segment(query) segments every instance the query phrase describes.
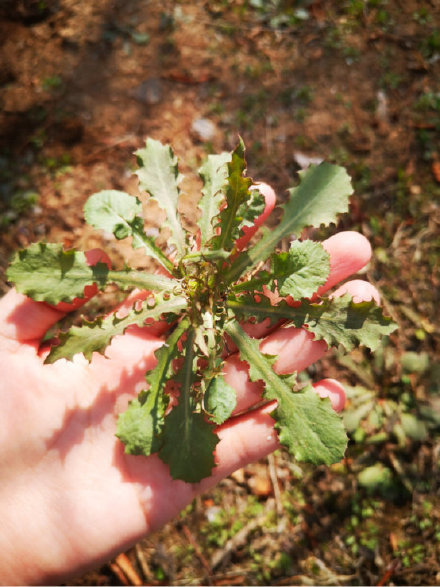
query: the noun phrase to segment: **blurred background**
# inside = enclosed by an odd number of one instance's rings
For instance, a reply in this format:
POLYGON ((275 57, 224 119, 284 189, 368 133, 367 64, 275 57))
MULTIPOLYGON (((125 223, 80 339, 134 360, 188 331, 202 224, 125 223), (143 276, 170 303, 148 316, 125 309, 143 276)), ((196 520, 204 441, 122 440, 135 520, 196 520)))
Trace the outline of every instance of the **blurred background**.
MULTIPOLYGON (((107 565, 74 581, 78 585, 440 585, 440 375, 438 314, 440 275, 440 3, 436 0, 217 0, 0 0, 0 296, 9 289, 4 274, 11 253, 35 241, 45 240, 85 249, 103 245, 115 262, 122 261, 111 240, 106 242, 83 224, 82 206, 91 193, 107 187, 137 193, 134 152, 150 136, 173 145, 186 178, 181 210, 188 228, 195 226, 200 184, 196 173, 204 154, 233 149, 240 134, 246 143, 249 176, 272 184, 281 203, 301 168, 322 159, 346 166, 356 186, 350 212, 338 226, 312 234, 321 239, 340 229, 359 230, 371 240, 375 256, 364 274, 382 293, 385 310, 400 326, 373 357, 361 349, 345 357, 336 350, 307 372, 308 378, 337 377, 346 385, 349 401, 344 416, 351 440, 345 461, 331 467, 312 467, 292 462, 283 451, 235 473, 212 492, 199 498, 177 519, 107 565)), ((159 226, 156 215, 150 215, 152 235, 159 226)))

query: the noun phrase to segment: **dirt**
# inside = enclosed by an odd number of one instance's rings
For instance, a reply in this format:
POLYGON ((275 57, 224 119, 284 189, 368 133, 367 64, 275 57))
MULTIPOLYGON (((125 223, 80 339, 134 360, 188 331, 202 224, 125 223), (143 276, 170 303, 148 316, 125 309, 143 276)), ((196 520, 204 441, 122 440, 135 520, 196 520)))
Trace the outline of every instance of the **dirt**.
MULTIPOLYGON (((200 184, 196 173, 204 154, 234 148, 240 134, 247 145, 249 176, 273 184, 281 203, 305 159, 325 159, 348 167, 356 189, 349 216, 327 231, 314 231, 312 236, 323 237, 338 229, 360 230, 371 240, 375 256, 366 274, 382 292, 386 308, 401 327, 377 360, 362 353, 345 362, 334 356, 318 365, 312 375, 337 376, 349 385, 368 385, 382 402, 410 395, 412 409, 420 418, 420 405, 438 412, 439 301, 440 93, 440 6, 438 1, 362 0, 332 1, 232 1, 52 0, 6 0, 0 6, 0 265, 2 294, 10 287, 3 275, 12 252, 37 240, 63 242, 66 247, 104 247, 117 265, 124 259, 144 267, 146 262, 127 247, 122 250, 83 225, 82 206, 90 194, 104 188, 121 189, 138 196, 134 153, 149 135, 173 146, 186 179, 180 208, 188 228, 195 227, 200 184), (428 357, 426 369, 404 370, 402 356, 428 357)), ((282 453, 223 482, 218 491, 199 499, 182 517, 128 553, 130 562, 147 584, 440 584, 440 531, 437 471, 440 447, 436 426, 419 442, 408 438, 401 444, 386 419, 384 440, 377 444, 353 440, 345 466, 328 470, 292 467, 282 453), (401 490, 370 495, 359 483, 359 471, 374 458, 391 468, 401 490), (220 523, 214 513, 236 510, 246 540, 227 543, 238 531, 225 513, 220 523), (221 552, 224 558, 213 568, 210 561, 221 552), (377 517, 365 516, 365 508, 375 508, 377 517), (424 514, 425 503, 434 504, 429 517, 424 514), (248 525, 257 516, 262 517, 260 526, 248 525)), ((77 580, 78 584, 118 584, 118 562, 77 580)), ((150 230, 160 229, 161 215, 145 202, 150 230)))

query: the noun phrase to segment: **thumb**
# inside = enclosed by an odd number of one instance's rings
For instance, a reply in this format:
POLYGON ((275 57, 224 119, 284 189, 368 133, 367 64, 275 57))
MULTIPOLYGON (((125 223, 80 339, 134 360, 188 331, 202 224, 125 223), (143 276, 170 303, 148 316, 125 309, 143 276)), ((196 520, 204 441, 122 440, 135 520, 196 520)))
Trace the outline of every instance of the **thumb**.
POLYGON ((11 289, 0 301, 0 334, 7 338, 23 342, 40 339, 50 327, 63 317, 64 313, 49 306, 43 302, 37 302, 16 291, 15 289, 11 289))

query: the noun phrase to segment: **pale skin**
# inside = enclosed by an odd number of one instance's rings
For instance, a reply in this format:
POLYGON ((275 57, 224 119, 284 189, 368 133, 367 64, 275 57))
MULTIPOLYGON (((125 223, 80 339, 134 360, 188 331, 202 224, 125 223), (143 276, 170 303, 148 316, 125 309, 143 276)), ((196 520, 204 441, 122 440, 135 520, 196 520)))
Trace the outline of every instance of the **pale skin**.
MULTIPOLYGON (((225 378, 237 391, 237 411, 218 431, 220 441, 216 449, 216 465, 210 477, 198 485, 172 480, 167 467, 155 456, 145 457, 125 455, 123 446, 114 434, 117 415, 145 384, 145 371, 154 365, 154 352, 163 342, 163 326, 143 331, 137 327, 114 339, 105 356, 95 354, 90 364, 79 354, 72 362, 60 360, 50 365, 43 363, 45 351, 40 348, 41 337, 63 314, 43 303, 35 302, 12 290, 0 300, 0 367, 2 375, 0 386, 0 517, 2 528, 0 535, 0 583, 5 584, 59 583, 105 562, 173 518, 198 495, 235 470, 266 456, 279 446, 270 413, 274 408, 274 403, 255 409, 251 407, 261 399, 261 384, 248 382, 246 365, 233 353, 226 359, 225 378)), ((267 334, 264 325, 256 333, 262 339, 261 350, 279 356, 275 369, 284 374, 305 368, 325 354, 327 346, 301 329, 279 327, 267 334)), ((353 232, 344 232, 324 241, 331 258, 331 274, 322 292, 354 274, 369 262, 371 250, 365 238, 353 232)), ((315 383, 317 394, 329 396, 336 410, 343 408, 344 394, 342 386, 333 379, 315 383)), ((356 280, 343 286, 359 300, 378 298, 377 292, 368 282, 356 280)), ((269 203, 265 216, 272 210, 273 203, 269 203)))

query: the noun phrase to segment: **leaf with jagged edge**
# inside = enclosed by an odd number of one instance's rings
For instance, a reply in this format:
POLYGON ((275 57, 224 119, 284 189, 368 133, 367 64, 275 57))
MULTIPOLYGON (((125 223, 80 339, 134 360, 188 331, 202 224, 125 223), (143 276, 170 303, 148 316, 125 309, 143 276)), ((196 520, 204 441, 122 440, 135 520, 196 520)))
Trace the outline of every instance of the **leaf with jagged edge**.
POLYGON ((164 423, 165 412, 168 404, 167 398, 163 391, 164 386, 173 374, 172 361, 178 354, 178 343, 182 335, 189 326, 189 319, 183 319, 168 337, 166 343, 155 352, 157 360, 156 366, 146 374, 146 379, 149 384, 149 389, 141 392, 137 398, 129 402, 128 409, 118 416, 116 435, 125 445, 125 454, 142 454, 146 456, 159 451, 162 445, 161 435, 164 423))
POLYGON ((179 258, 183 256, 185 251, 185 233, 178 215, 178 201, 180 193, 179 186, 180 178, 176 158, 170 146, 166 145, 148 137, 145 148, 137 150, 135 154, 140 168, 135 172, 139 179, 140 188, 148 193, 166 213, 167 218, 166 223, 171 231, 170 242, 176 246, 179 258))
POLYGON ((350 178, 344 168, 327 163, 322 163, 317 166, 310 166, 307 170, 300 172, 300 181, 299 185, 289 190, 289 200, 282 206, 283 214, 280 223, 274 228, 270 230, 266 228, 262 237, 254 246, 239 254, 225 273, 224 278, 225 283, 229 284, 235 281, 242 275, 253 268, 261 261, 265 261, 274 251, 279 241, 284 238, 294 235, 299 236, 302 230, 308 226, 318 227, 322 224, 326 226, 337 221, 337 215, 348 211, 348 199, 353 191, 350 178))
POLYGON ((62 244, 48 244, 39 242, 31 244, 28 248, 18 251, 14 256, 6 273, 8 280, 15 284, 16 289, 20 292, 31 297, 37 301, 44 301, 51 304, 56 304, 61 301, 66 302, 71 302, 76 298, 84 298, 84 287, 97 283, 99 289, 103 289, 108 282, 109 269, 105 263, 98 263, 93 266, 89 266, 84 253, 72 250, 64 251, 62 244))
POLYGON ((347 439, 342 420, 333 410, 328 399, 321 399, 310 386, 298 391, 293 391, 292 387, 293 377, 285 378, 276 374, 271 366, 276 358, 270 358, 262 354, 259 349, 260 341, 250 338, 236 322, 230 322, 227 327, 227 332, 238 347, 241 359, 247 362, 249 366, 249 376, 251 381, 263 381, 265 386, 263 397, 268 400, 277 400, 277 408, 270 414, 275 420, 275 426, 278 431, 280 442, 288 448, 290 452, 297 460, 309 462, 316 464, 331 464, 339 461, 343 458, 347 443, 347 439))
POLYGON ((72 250, 64 251, 62 244, 56 244, 34 243, 27 248, 16 253, 7 271, 7 278, 15 284, 17 290, 37 301, 44 301, 51 304, 56 304, 61 301, 66 302, 71 302, 76 298, 84 298, 84 287, 96 283, 101 292, 109 284, 114 284, 123 290, 137 288, 152 291, 172 291, 180 283, 176 280, 165 276, 138 271, 127 267, 122 270, 112 270, 104 263, 99 263, 93 266, 89 266, 84 253, 72 250))
POLYGON ((220 154, 210 154, 200 168, 199 173, 203 181, 202 196, 199 201, 198 206, 201 211, 201 216, 198 222, 200 228, 201 246, 207 244, 214 235, 215 231, 214 222, 219 213, 220 205, 223 199, 228 176, 228 164, 231 160, 232 156, 230 152, 224 152, 220 154))
POLYGON ((291 296, 297 300, 311 297, 318 289, 322 285, 326 282, 330 269, 330 256, 320 243, 309 240, 301 241, 297 240, 292 242, 289 250, 272 256, 271 261, 271 270, 273 278, 276 282, 278 292, 282 296, 291 296))
POLYGON ((175 269, 173 263, 168 259, 160 248, 155 244, 154 240, 146 235, 144 229, 144 222, 142 216, 142 206, 138 198, 117 190, 103 190, 90 196, 84 207, 85 220, 94 228, 113 233, 118 240, 131 236, 133 249, 144 247, 147 253, 156 260, 166 269, 171 272, 175 269))
POLYGON ((217 217, 218 222, 215 228, 220 228, 220 234, 214 236, 210 243, 211 248, 215 250, 217 249, 232 250, 240 233, 240 227, 243 222, 243 213, 245 209, 241 206, 249 201, 252 196, 250 190, 252 184, 252 180, 244 176, 246 170, 245 149, 242 139, 239 143, 231 155, 231 160, 228 164, 228 171, 227 182, 225 193, 226 206, 222 209, 217 217))
POLYGON ((259 302, 255 301, 254 296, 246 295, 228 300, 228 307, 236 314, 237 318, 252 317, 263 320, 269 318, 273 324, 280 320, 287 320, 297 327, 305 327, 314 334, 316 340, 322 339, 330 346, 342 345, 349 352, 359 345, 363 345, 374 351, 380 343, 381 337, 390 335, 397 327, 390 317, 384 316, 383 311, 373 300, 358 303, 354 302, 349 294, 339 297, 322 299, 319 303, 311 303, 304 300, 297 306, 289 306, 284 300, 273 306, 266 297, 260 295, 259 302))
POLYGON ((81 353, 90 361, 94 352, 104 353, 114 336, 123 334, 128 327, 132 325, 143 327, 147 321, 151 322, 159 319, 163 316, 170 317, 178 314, 186 307, 187 303, 185 297, 168 295, 166 300, 161 294, 156 294, 153 306, 151 297, 143 301, 139 310, 133 306, 124 318, 118 318, 116 314, 111 314, 105 317, 99 317, 92 322, 84 321, 83 326, 73 326, 66 332, 60 334, 58 345, 52 347, 50 352, 45 361, 47 363, 52 363, 61 358, 72 359, 76 354, 81 353))
POLYGON ((178 377, 180 384, 180 391, 178 403, 165 418, 162 437, 164 443, 158 455, 163 462, 169 465, 172 479, 180 479, 189 483, 196 483, 209 476, 215 464, 214 451, 219 439, 214 431, 216 426, 207 420, 203 413, 195 411, 194 399, 191 392, 195 374, 194 366, 197 356, 194 351, 194 343, 195 335, 194 330, 190 329, 185 344, 185 356, 183 366, 178 377))

